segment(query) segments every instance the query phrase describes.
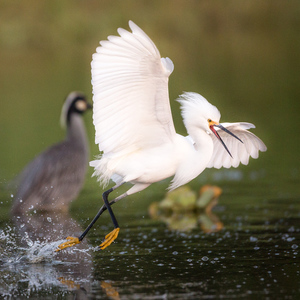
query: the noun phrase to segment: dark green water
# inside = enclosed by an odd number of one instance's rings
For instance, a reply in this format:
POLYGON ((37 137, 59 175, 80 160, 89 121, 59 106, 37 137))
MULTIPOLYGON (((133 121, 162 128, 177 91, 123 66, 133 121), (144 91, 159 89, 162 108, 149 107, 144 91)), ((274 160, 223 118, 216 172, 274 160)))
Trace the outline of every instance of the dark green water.
MULTIPOLYGON (((300 162, 298 152, 300 145, 299 131, 300 63, 300 6, 298 1, 228 1, 224 2, 198 1, 125 1, 115 4, 110 1, 32 1, 21 3, 0 2, 0 216, 0 295, 5 299, 85 299, 242 299, 298 299, 300 294, 300 261, 299 257, 300 237, 300 162), (116 27, 127 27, 129 18, 141 26, 155 42, 163 56, 170 56, 176 68, 170 78, 170 97, 177 131, 184 134, 184 128, 179 115, 179 105, 173 101, 183 91, 197 91, 220 109, 223 121, 245 121, 253 123, 258 127, 253 131, 267 144, 268 151, 245 166, 229 170, 208 170, 189 184, 196 192, 204 183, 221 186, 223 192, 213 213, 223 225, 223 230, 208 234, 200 229, 200 216, 194 215, 196 227, 188 232, 173 231, 163 222, 151 219, 148 213, 149 204, 164 199, 168 182, 157 183, 144 191, 113 206, 121 228, 118 240, 104 251, 97 252, 92 250, 113 227, 108 214, 103 214, 82 245, 56 255, 33 241, 41 234, 51 243, 59 239, 53 232, 63 227, 59 235, 68 236, 85 228, 101 204, 101 189, 89 170, 84 188, 67 215, 33 215, 30 220, 11 221, 9 212, 14 191, 7 188, 8 184, 33 157, 48 146, 62 138, 64 134, 59 127, 59 116, 64 97, 72 90, 81 90, 91 97, 90 74, 90 59, 99 41, 116 32, 116 27), (46 259, 39 263, 32 263, 29 257, 36 257, 42 248, 46 259)), ((86 114, 85 121, 90 141, 91 159, 98 154, 95 144, 91 114, 86 114)))
MULTIPOLYGON (((250 191, 256 188, 254 184, 241 184, 244 196, 239 198, 237 184, 225 183, 227 191, 220 197, 218 206, 214 209, 214 213, 225 226, 221 231, 209 234, 203 232, 199 226, 189 232, 170 231, 165 224, 150 219, 147 213, 147 208, 133 200, 128 200, 115 206, 114 210, 122 227, 117 241, 104 251, 77 252, 73 248, 41 263, 30 264, 25 258, 25 252, 16 247, 12 233, 8 233, 11 242, 3 241, 1 263, 1 290, 16 296, 22 294, 34 299, 44 295, 50 299, 53 293, 58 297, 68 298, 77 295, 79 299, 96 298, 108 298, 109 293, 114 292, 117 299, 184 299, 229 298, 296 299, 299 295, 300 270, 299 247, 300 238, 299 219, 299 200, 291 196, 284 199, 272 195, 266 190, 256 194, 250 191), (7 262, 7 258, 12 258, 11 262, 7 262), (248 201, 244 202, 246 193, 248 201)), ((102 237, 112 229, 111 220, 104 214, 88 237, 89 244, 95 246, 101 243, 102 237)), ((78 219, 82 225, 88 223, 81 219, 82 214, 77 211, 72 214, 73 219, 78 219)), ((48 221, 48 229, 57 228, 48 221)), ((71 218, 63 222, 75 222, 71 218)), ((152 200, 147 192, 145 198, 152 200)), ((87 244, 82 249, 88 249, 87 244)))

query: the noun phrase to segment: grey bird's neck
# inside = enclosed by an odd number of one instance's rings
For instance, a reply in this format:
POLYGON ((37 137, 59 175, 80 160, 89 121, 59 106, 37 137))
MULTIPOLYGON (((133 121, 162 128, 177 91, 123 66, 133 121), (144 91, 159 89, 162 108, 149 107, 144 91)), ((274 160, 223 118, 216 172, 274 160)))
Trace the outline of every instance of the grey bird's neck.
POLYGON ((83 147, 88 151, 88 142, 85 128, 84 123, 81 116, 77 114, 73 114, 70 118, 67 128, 67 133, 66 140, 68 141, 72 141, 72 143, 76 143, 83 147))

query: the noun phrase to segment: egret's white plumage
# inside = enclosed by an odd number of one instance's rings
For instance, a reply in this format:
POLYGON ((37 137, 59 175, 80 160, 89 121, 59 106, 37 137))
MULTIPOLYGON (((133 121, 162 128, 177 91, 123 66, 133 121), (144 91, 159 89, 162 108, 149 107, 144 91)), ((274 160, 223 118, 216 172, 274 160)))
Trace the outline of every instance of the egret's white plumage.
MULTIPOLYGON (((185 138, 175 133, 170 107, 168 92, 168 79, 174 68, 172 61, 168 58, 161 58, 158 49, 148 36, 136 25, 130 20, 129 25, 132 33, 122 29, 118 29, 119 36, 109 36, 107 41, 102 41, 93 56, 92 67, 92 77, 94 109, 93 119, 96 131, 96 142, 103 153, 100 159, 91 163, 104 186, 111 178, 117 183, 130 182, 143 188, 162 179, 175 175, 170 188, 173 189, 188 182, 197 176, 207 167, 237 167, 240 163, 247 164, 250 156, 257 158, 259 150, 263 152, 267 149, 260 139, 246 130, 255 126, 248 123, 227 123, 222 125, 241 138, 243 143, 227 133, 217 128, 219 134, 231 152, 231 157, 209 128, 208 118, 218 123, 220 119, 220 112, 203 97, 195 93, 184 93, 178 100, 181 104, 183 120, 190 138, 185 138)), ((137 191, 137 187, 126 194, 137 191)))
POLYGON ((203 97, 195 93, 184 93, 178 100, 181 105, 183 120, 188 133, 187 137, 181 136, 175 132, 169 101, 168 86, 168 79, 174 68, 172 61, 168 58, 161 58, 159 51, 150 38, 133 22, 128 21, 132 32, 119 28, 118 32, 120 36, 109 36, 106 41, 101 41, 92 59, 93 113, 93 120, 96 132, 95 141, 103 155, 89 164, 95 168, 95 173, 104 186, 112 179, 116 183, 114 187, 103 193, 103 199, 105 203, 87 229, 78 239, 69 237, 67 242, 59 246, 59 250, 71 246, 81 241, 105 209, 108 209, 116 229, 106 236, 106 240, 100 245, 103 250, 118 236, 119 227, 110 206, 114 203, 128 195, 141 191, 153 183, 175 175, 168 190, 172 190, 187 183, 198 175, 207 167, 237 167, 239 163, 248 164, 249 157, 258 158, 258 151, 265 151, 266 147, 260 139, 247 130, 255 126, 248 123, 231 123, 219 124, 220 112, 203 97), (108 194, 126 181, 134 184, 127 192, 108 203, 108 194))

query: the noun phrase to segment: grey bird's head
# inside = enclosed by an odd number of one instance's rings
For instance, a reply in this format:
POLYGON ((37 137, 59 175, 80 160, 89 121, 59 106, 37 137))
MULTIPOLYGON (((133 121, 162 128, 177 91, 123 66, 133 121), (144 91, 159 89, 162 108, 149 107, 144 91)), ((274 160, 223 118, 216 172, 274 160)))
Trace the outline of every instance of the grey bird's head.
POLYGON ((91 104, 87 102, 87 100, 84 94, 83 93, 74 91, 69 94, 66 99, 64 105, 63 105, 60 119, 60 123, 63 128, 66 128, 68 124, 70 121, 70 116, 74 113, 78 114, 82 114, 87 110, 92 108, 91 104))

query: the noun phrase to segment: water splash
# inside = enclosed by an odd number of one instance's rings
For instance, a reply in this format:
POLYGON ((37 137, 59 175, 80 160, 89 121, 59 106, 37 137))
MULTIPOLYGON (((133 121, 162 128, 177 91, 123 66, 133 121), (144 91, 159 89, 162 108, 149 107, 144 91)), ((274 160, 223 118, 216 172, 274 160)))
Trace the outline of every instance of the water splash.
POLYGON ((90 251, 90 246, 85 249, 71 248, 63 253, 63 255, 54 251, 63 240, 53 242, 32 240, 27 232, 20 235, 17 228, 8 226, 4 230, 0 230, 0 295, 5 299, 10 299, 16 296, 29 298, 41 291, 53 292, 54 290, 61 295, 69 293, 81 293, 88 288, 81 288, 89 284, 93 268, 90 251), (83 268, 80 263, 84 264, 83 268))
POLYGON ((53 242, 39 241, 40 240, 35 241, 31 240, 28 233, 26 231, 23 237, 20 236, 15 228, 9 226, 4 230, 0 230, 0 247, 1 251, 0 256, 0 263, 5 264, 3 265, 16 264, 22 262, 31 263, 52 262, 55 258, 56 254, 54 251, 57 247, 63 240, 53 242), (25 244, 25 246, 20 246, 20 244, 25 244))

